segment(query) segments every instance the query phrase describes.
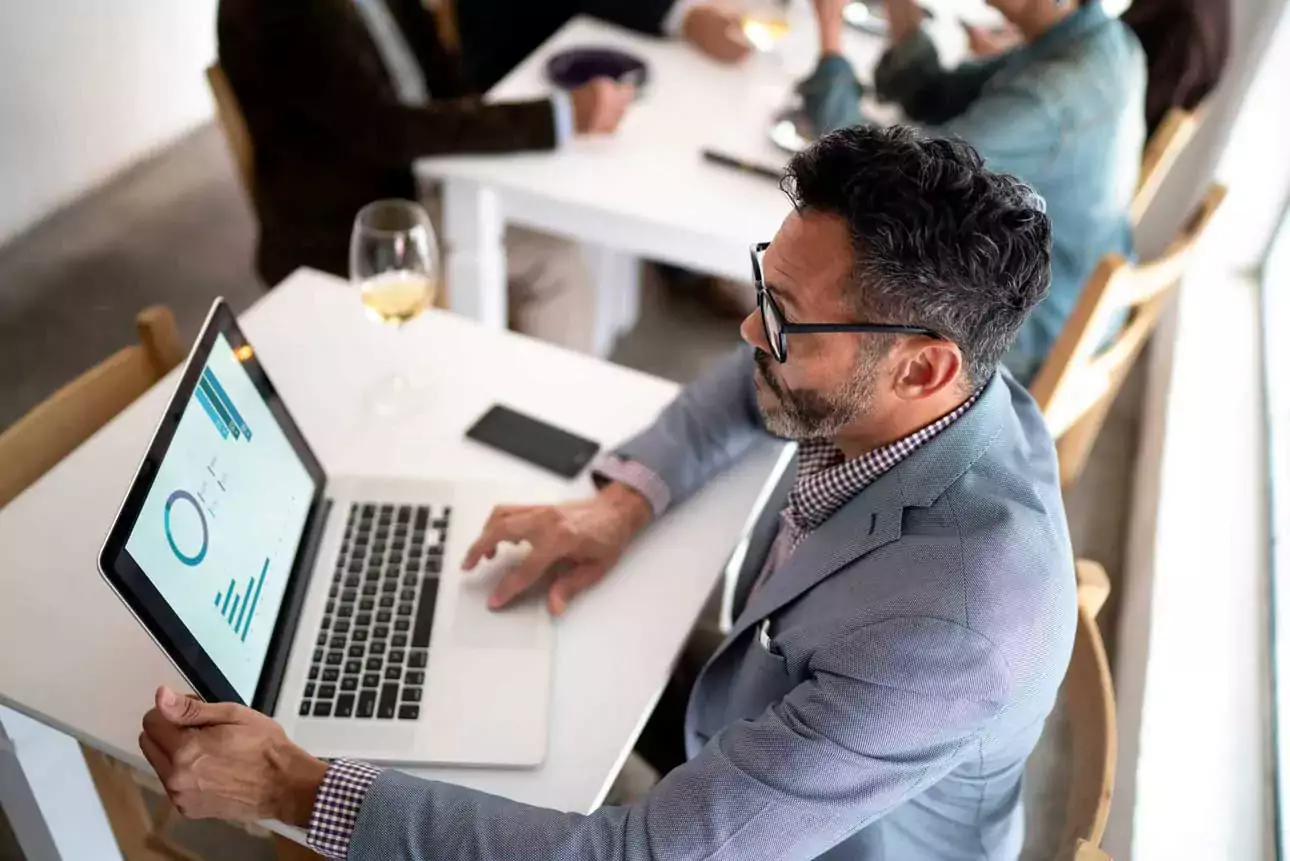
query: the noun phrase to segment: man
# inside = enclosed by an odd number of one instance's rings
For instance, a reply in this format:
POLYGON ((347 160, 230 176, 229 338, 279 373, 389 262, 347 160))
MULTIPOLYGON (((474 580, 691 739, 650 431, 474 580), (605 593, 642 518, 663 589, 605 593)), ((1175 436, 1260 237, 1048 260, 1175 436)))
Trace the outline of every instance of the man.
MULTIPOLYGON (((1145 66, 1142 50, 1131 32, 1092 0, 988 0, 1019 32, 1025 43, 988 60, 965 63, 952 70, 943 69, 923 25, 924 12, 915 0, 886 0, 890 46, 873 74, 878 98, 898 103, 908 117, 938 136, 958 136, 979 150, 991 169, 1012 173, 1033 187, 1046 202, 1053 229, 1052 290, 1022 328, 1005 362, 1020 382, 1029 382, 1045 359, 1099 259, 1110 251, 1132 256, 1132 232, 1128 214, 1137 181, 1145 137, 1143 117, 1145 66)), ((801 87, 808 113, 822 132, 863 121, 858 104, 862 89, 841 52, 844 0, 815 0, 820 23, 822 57, 816 71, 801 87)))
POLYGON ((1011 177, 988 172, 970 147, 898 129, 855 128, 825 137, 789 165, 788 187, 795 206, 754 269, 761 307, 742 324, 747 346, 690 387, 604 468, 608 482, 594 499, 543 509, 498 509, 469 553, 468 567, 503 541, 529 540, 533 553, 500 582, 490 604, 502 606, 555 570, 545 598, 554 613, 608 572, 633 537, 769 433, 800 440, 796 480, 776 538, 732 628, 695 685, 684 724, 689 760, 633 806, 602 808, 587 816, 545 810, 352 762, 322 763, 290 743, 272 720, 239 706, 184 700, 163 688, 144 722, 141 748, 186 816, 277 817, 307 828, 315 850, 350 859, 842 859, 1014 859, 1021 847, 1020 779, 1068 663, 1075 623, 1075 582, 1053 446, 1033 401, 997 364, 1009 340, 1047 285, 1049 224, 1029 189, 1011 177))
MULTIPOLYGON (((253 197, 260 224, 258 267, 267 284, 275 284, 300 265, 346 276, 350 229, 356 212, 374 199, 419 197, 411 163, 419 156, 552 149, 574 133, 611 133, 634 95, 630 88, 600 79, 568 96, 504 104, 484 104, 470 97, 456 59, 441 43, 434 15, 416 0, 221 0, 218 19, 219 59, 240 103, 253 141, 255 165, 253 197)), ((594 323, 593 290, 576 246, 531 232, 511 231, 507 236, 513 319, 520 330, 579 349, 590 349, 594 323)))
POLYGON ((576 15, 585 14, 644 33, 682 38, 708 56, 721 62, 733 63, 750 54, 751 45, 743 36, 740 17, 736 6, 692 0, 545 0, 539 3, 528 0, 442 0, 454 5, 465 59, 474 80, 483 90, 489 89, 576 15))

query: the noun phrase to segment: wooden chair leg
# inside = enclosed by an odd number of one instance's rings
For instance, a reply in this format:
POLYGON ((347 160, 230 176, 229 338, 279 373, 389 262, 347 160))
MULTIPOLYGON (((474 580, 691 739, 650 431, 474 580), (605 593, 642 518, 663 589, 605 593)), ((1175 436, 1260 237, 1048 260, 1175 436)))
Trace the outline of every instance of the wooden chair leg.
POLYGON ((274 835, 274 841, 277 861, 318 861, 321 857, 303 845, 279 835, 274 835))
POLYGON ((162 835, 157 822, 153 818, 143 794, 143 790, 135 781, 131 769, 99 751, 81 745, 82 753, 122 855, 125 861, 204 861, 199 856, 173 844, 162 835))

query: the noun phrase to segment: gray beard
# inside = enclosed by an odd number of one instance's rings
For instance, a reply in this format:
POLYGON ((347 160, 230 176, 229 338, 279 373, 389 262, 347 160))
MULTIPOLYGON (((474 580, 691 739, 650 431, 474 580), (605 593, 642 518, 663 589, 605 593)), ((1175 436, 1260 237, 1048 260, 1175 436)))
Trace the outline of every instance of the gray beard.
POLYGON ((774 359, 768 354, 758 349, 755 355, 757 371, 776 397, 778 403, 766 408, 758 399, 758 407, 769 432, 782 438, 796 440, 831 439, 839 435, 842 429, 870 410, 873 399, 876 364, 863 361, 840 392, 826 394, 815 390, 791 390, 773 374, 774 359))

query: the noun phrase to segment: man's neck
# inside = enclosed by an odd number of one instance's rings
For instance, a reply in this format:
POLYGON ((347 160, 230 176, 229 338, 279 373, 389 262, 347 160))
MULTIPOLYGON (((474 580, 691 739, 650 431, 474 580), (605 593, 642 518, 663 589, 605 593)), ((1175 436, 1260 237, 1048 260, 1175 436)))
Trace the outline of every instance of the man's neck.
POLYGON ((968 400, 972 393, 955 392, 928 401, 902 404, 902 408, 884 416, 869 416, 863 421, 845 427, 832 441, 849 461, 902 439, 927 426, 952 412, 968 400))
POLYGON ((1054 2, 1050 4, 1042 4, 1029 15, 1011 22, 1021 33, 1027 43, 1032 44, 1057 24, 1076 12, 1080 7, 1079 3, 1074 0, 1064 0, 1064 2, 1054 2))

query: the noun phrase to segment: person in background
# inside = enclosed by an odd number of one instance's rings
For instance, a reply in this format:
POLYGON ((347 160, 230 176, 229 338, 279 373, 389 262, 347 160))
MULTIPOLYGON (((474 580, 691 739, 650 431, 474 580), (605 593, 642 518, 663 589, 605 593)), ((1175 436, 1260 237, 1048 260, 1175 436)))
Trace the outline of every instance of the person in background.
POLYGON ((1226 65, 1229 51, 1231 8, 1229 0, 1134 0, 1121 19, 1136 35, 1143 47, 1147 62, 1146 120, 1148 134, 1152 134, 1172 107, 1195 110, 1217 84, 1226 65))
POLYGON ((743 36, 737 7, 726 3, 689 0, 475 0, 438 0, 453 5, 465 59, 474 80, 484 92, 489 89, 576 15, 585 14, 644 33, 682 38, 708 56, 721 62, 734 63, 747 56, 753 48, 743 36))
MULTIPOLYGON (((371 200, 420 196, 411 165, 419 156, 552 150, 575 134, 613 132, 633 97, 633 89, 602 78, 570 94, 518 103, 484 104, 472 96, 455 57, 441 41, 434 12, 417 0, 220 0, 217 24, 220 62, 245 116, 254 148, 253 200, 259 222, 258 269, 268 285, 276 284, 300 265, 346 276, 350 230, 356 213, 371 200)), ((507 236, 512 319, 521 331, 578 349, 590 349, 594 324, 593 287, 577 246, 540 234, 512 229, 507 236)))
POLYGON ((791 162, 786 185, 794 207, 771 242, 754 245, 751 266, 761 305, 740 327, 746 344, 683 391, 655 422, 599 466, 603 486, 593 498, 554 506, 497 509, 468 553, 465 567, 494 554, 499 543, 528 541, 533 551, 499 581, 489 605, 499 609, 527 592, 540 591, 553 614, 608 574, 635 536, 675 507, 770 434, 799 441, 794 483, 772 544, 757 550, 761 570, 740 583, 736 621, 693 686, 684 722, 685 761, 635 803, 579 814, 545 809, 348 760, 321 762, 291 743, 272 719, 238 705, 201 703, 161 688, 139 744, 184 816, 280 820, 305 828, 314 851, 351 861, 537 859, 604 861, 700 859, 878 861, 1016 860, 1022 845, 1021 779, 1070 660, 1076 620, 1075 577, 1053 443, 1033 399, 997 364, 1007 344, 1048 285, 1050 224, 1033 192, 1014 177, 989 172, 967 144, 924 138, 910 129, 860 128, 827 135, 791 162))
MULTIPOLYGON (((1128 28, 1105 12, 1098 0, 988 0, 1024 38, 1024 43, 997 56, 945 69, 923 25, 924 13, 915 0, 886 0, 890 45, 873 73, 877 98, 897 103, 909 118, 934 134, 961 138, 976 147, 992 169, 1011 173, 1031 185, 1045 200, 1053 226, 1052 285, 1049 296, 1026 321, 1004 361, 1020 382, 1029 382, 1041 366, 1099 259, 1110 251, 1132 256, 1133 240, 1128 211, 1137 183, 1145 138, 1143 111, 1146 71, 1142 50, 1128 28)), ((820 24, 821 58, 813 74, 800 87, 809 116, 821 133, 865 121, 858 104, 863 89, 841 51, 844 0, 815 0, 820 24)))

